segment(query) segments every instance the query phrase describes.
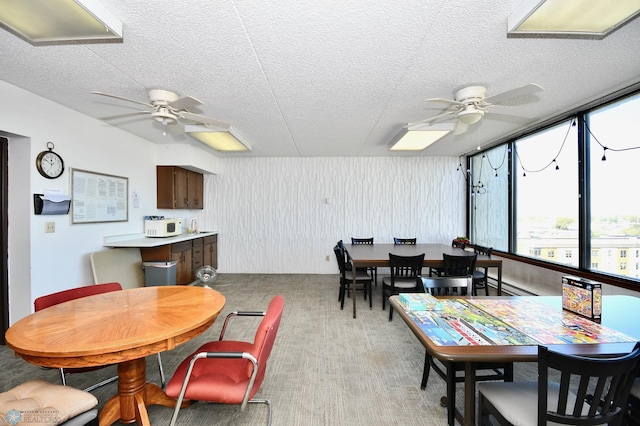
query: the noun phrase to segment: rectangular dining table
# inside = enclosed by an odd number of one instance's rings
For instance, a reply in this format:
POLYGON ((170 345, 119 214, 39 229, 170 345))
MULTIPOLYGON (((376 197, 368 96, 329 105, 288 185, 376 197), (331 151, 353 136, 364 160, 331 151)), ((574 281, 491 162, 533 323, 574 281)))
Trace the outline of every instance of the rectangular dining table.
MULTIPOLYGON (((441 268, 443 265, 443 254, 454 255, 473 255, 473 253, 459 248, 455 248, 450 245, 429 243, 431 244, 402 245, 388 244, 370 244, 372 245, 349 244, 345 245, 346 250, 353 267, 353 278, 354 276, 353 288, 355 288, 356 267, 389 267, 389 253, 402 256, 411 256, 425 254, 424 263, 424 267, 430 267, 441 268)), ((485 255, 478 255, 477 259, 476 266, 481 267, 496 268, 497 288, 497 294, 501 296, 502 290, 502 260, 489 257, 485 255)), ((356 318, 356 297, 353 298, 353 318, 356 318)))
MULTIPOLYGON (((432 357, 441 361, 446 367, 449 380, 447 384, 447 403, 448 425, 453 426, 456 418, 464 425, 475 425, 476 383, 476 369, 480 363, 493 362, 537 362, 537 347, 541 344, 561 353, 589 356, 608 356, 632 352, 635 342, 640 341, 640 298, 620 295, 603 296, 601 323, 596 323, 562 309, 562 296, 464 297, 443 298, 443 303, 450 307, 440 312, 406 311, 397 296, 390 297, 390 305, 401 317, 432 357), (456 409, 454 373, 458 364, 464 364, 464 414, 456 409), (461 315, 464 319, 459 321, 461 315)), ((415 374, 418 382, 421 375, 415 374)))

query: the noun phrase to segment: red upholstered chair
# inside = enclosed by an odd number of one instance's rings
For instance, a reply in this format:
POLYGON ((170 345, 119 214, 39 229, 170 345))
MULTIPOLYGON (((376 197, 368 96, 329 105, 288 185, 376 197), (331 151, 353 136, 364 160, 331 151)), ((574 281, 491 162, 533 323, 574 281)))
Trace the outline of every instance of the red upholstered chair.
MULTIPOLYGON (((115 291, 121 291, 122 287, 120 283, 114 282, 109 283, 90 285, 66 290, 39 297, 34 302, 34 309, 37 311, 65 302, 93 295, 115 291)), ((66 369, 60 368, 61 380, 62 384, 66 386, 66 374, 81 373, 96 370, 107 366, 98 366, 96 367, 91 367, 71 369, 66 369)), ((115 376, 104 380, 83 390, 88 392, 117 380, 118 376, 115 376)), ((165 379, 161 361, 161 356, 158 352, 158 361, 162 385, 164 386, 165 379)))
POLYGON ((234 312, 228 315, 224 323, 219 340, 205 344, 199 348, 179 365, 166 387, 166 395, 178 398, 170 425, 175 425, 178 413, 184 399, 225 404, 239 404, 244 411, 248 402, 266 404, 268 408, 268 417, 267 424, 271 425, 271 405, 268 400, 254 398, 264 380, 268 358, 271 352, 279 326, 284 306, 284 298, 279 295, 272 299, 266 312, 234 312), (223 340, 230 319, 236 316, 264 316, 256 332, 254 342, 223 340))

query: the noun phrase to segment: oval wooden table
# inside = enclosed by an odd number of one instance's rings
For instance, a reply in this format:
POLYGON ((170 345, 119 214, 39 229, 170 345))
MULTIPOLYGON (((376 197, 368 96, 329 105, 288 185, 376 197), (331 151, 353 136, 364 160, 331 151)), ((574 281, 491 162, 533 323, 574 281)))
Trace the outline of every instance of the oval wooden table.
POLYGON ((11 326, 5 334, 7 344, 18 355, 30 363, 45 367, 66 368, 118 364, 118 393, 106 402, 99 416, 99 425, 110 425, 117 421, 142 425, 150 425, 146 406, 156 404, 171 407, 175 407, 175 399, 168 397, 158 385, 146 381, 146 356, 169 350, 199 335, 211 326, 225 305, 225 296, 214 290, 202 287, 182 286, 161 286, 139 288, 100 294, 70 301, 41 310, 22 319, 11 326))

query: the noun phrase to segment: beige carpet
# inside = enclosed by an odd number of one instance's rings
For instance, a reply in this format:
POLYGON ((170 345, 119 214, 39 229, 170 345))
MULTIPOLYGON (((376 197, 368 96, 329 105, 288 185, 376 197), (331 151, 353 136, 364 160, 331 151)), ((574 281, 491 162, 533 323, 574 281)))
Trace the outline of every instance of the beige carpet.
MULTIPOLYGON (((264 310, 273 295, 282 294, 285 299, 285 308, 281 325, 269 363, 265 381, 257 396, 272 400, 274 425, 325 425, 329 426, 374 425, 446 425, 446 410, 438 404, 445 393, 444 382, 433 372, 426 391, 419 388, 424 358, 424 349, 400 318, 388 322, 388 311, 381 311, 380 287, 374 287, 373 310, 369 310, 362 294, 358 293, 358 318, 353 320, 350 299, 342 312, 338 307, 338 275, 224 275, 212 286, 226 296, 226 307, 216 323, 203 335, 163 355, 165 372, 169 378, 179 362, 204 342, 217 339, 225 315, 234 310, 264 310)), ((238 407, 197 403, 179 412, 178 425, 260 425, 266 423, 266 407, 261 404, 250 405, 241 413, 238 407)), ((57 382, 57 372, 41 369, 15 357, 7 347, 0 346, 0 392, 35 377, 57 382)), ((257 318, 236 318, 227 332, 227 338, 252 340, 257 318)), ((80 389, 116 371, 113 366, 107 370, 69 377, 69 384, 80 389)), ((152 425, 168 425, 173 410, 159 406, 150 406, 149 413, 152 425)), ((93 392, 98 398, 101 406, 117 391, 117 384, 113 383, 93 392)), ((516 380, 535 377, 535 365, 519 364, 515 367, 516 380)), ((159 383, 159 375, 155 356, 147 358, 148 380, 159 383)))

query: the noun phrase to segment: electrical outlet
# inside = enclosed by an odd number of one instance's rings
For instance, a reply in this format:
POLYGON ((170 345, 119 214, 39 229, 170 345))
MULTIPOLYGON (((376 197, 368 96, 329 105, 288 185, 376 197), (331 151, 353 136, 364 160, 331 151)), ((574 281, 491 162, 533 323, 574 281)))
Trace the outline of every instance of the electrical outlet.
POLYGON ((45 233, 55 233, 55 222, 45 222, 45 233))
POLYGON ((328 254, 325 259, 326 261, 330 261, 330 257, 328 254))

